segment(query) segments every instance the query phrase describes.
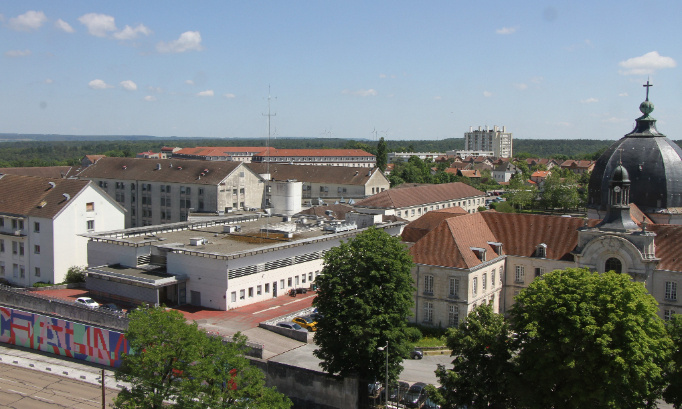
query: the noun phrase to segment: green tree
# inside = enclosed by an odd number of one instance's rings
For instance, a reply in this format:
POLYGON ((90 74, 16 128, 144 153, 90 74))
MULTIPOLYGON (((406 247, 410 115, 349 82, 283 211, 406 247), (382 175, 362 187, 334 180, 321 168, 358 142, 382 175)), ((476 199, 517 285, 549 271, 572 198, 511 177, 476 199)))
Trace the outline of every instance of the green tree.
POLYGON ((237 335, 233 343, 226 343, 199 330, 196 323, 188 324, 179 312, 159 307, 133 310, 126 336, 132 352, 124 357, 123 365, 116 371, 116 379, 131 383, 131 387, 122 389, 115 401, 115 408, 160 408, 165 407, 192 408, 240 408, 291 408, 291 401, 274 390, 264 386, 264 376, 258 369, 251 367, 243 354, 245 337, 237 335))
POLYGON ((533 206, 537 193, 537 188, 533 185, 527 185, 516 175, 511 178, 509 186, 505 195, 510 205, 520 209, 527 208, 533 206))
POLYGON ((666 402, 674 405, 675 409, 682 409, 682 315, 677 314, 673 314, 670 320, 667 324, 666 328, 674 344, 671 365, 666 376, 667 387, 664 391, 663 396, 666 402))
POLYGON ((483 304, 474 309, 458 327, 448 329, 447 338, 447 345, 452 351, 454 357, 452 370, 447 370, 444 365, 439 365, 436 374, 442 387, 441 394, 443 409, 455 409, 466 405, 470 408, 498 408, 503 409, 515 407, 509 383, 514 369, 512 365, 511 332, 502 315, 494 313, 491 305, 483 304))
POLYGON ((353 375, 362 380, 381 380, 385 378, 386 357, 385 352, 376 349, 389 343, 389 378, 395 381, 402 368, 402 359, 409 354, 410 347, 407 335, 407 319, 411 313, 413 290, 413 281, 411 275, 412 260, 405 246, 397 237, 393 237, 382 230, 371 228, 325 253, 323 274, 317 278, 318 294, 313 303, 323 317, 318 320, 315 342, 318 346, 313 354, 322 360, 321 367, 327 372, 345 377, 353 375))
POLYGON ((87 267, 83 266, 71 266, 67 271, 65 278, 65 283, 80 283, 85 282, 86 277, 87 267))
POLYGON ((517 343, 518 353, 516 357, 519 399, 528 408, 653 408, 660 397, 664 382, 663 374, 672 344, 661 319, 656 315, 658 307, 654 298, 648 294, 643 284, 633 281, 629 275, 610 272, 600 274, 584 269, 569 268, 544 275, 519 294, 511 311, 512 328, 518 335, 517 343))
POLYGON ((386 170, 387 163, 388 157, 387 159, 388 152, 386 143, 383 137, 381 137, 377 145, 376 163, 378 168, 383 172, 386 170))

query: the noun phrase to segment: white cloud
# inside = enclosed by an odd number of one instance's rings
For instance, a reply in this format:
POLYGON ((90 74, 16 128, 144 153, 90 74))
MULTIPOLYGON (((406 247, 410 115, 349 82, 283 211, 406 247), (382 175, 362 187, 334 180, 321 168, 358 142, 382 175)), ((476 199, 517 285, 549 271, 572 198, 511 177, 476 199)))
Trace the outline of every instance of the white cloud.
POLYGON ((661 56, 657 51, 652 51, 641 56, 628 59, 619 63, 620 68, 621 67, 625 69, 618 72, 623 75, 645 75, 654 73, 657 70, 667 68, 673 68, 677 66, 674 58, 661 56))
POLYGON ((120 82, 120 84, 125 90, 132 91, 136 91, 137 89, 137 84, 135 83, 131 80, 127 80, 120 82))
POLYGON ((87 27, 89 33, 94 36, 101 37, 106 37, 109 32, 113 32, 117 30, 114 17, 105 14, 89 13, 78 18, 79 22, 87 27))
POLYGON ((114 86, 105 83, 102 79, 96 79, 89 82, 88 85, 91 89, 98 89, 96 90, 103 89, 111 88, 114 86))
POLYGON ((71 25, 63 20, 59 19, 55 22, 54 26, 58 29, 67 33, 74 33, 75 31, 71 25))
POLYGON ((201 36, 199 31, 188 31, 181 34, 178 40, 171 41, 167 43, 163 42, 158 43, 156 48, 159 53, 179 53, 189 51, 200 51, 204 48, 201 45, 201 36))
POLYGON ((46 78, 44 81, 45 84, 51 84, 55 81, 54 80, 50 78, 46 78))
POLYGON ((187 80, 186 79, 185 84, 189 85, 193 85, 191 86, 195 85, 194 81, 192 80, 187 80))
POLYGON ((227 93, 223 95, 225 98, 232 99, 236 98, 236 95, 232 93, 227 93))
POLYGON ((25 50, 10 50, 6 52, 5 51, 5 56, 13 58, 22 57, 28 56, 31 55, 31 51, 27 49, 25 50))
POLYGON ((518 29, 518 26, 514 27, 504 27, 496 30, 496 33, 499 34, 503 35, 507 35, 515 33, 518 29))
POLYGON ((113 38, 120 40, 129 40, 137 38, 141 34, 147 36, 153 33, 150 29, 142 24, 139 24, 137 27, 133 28, 128 25, 126 25, 124 29, 118 32, 113 34, 113 38))
POLYGON ((491 97, 493 95, 492 92, 485 90, 483 92, 483 96, 486 97, 491 97))
POLYGON ((519 90, 526 90, 528 87, 528 85, 524 83, 516 83, 512 85, 519 90))
POLYGON ((9 27, 15 30, 20 31, 29 31, 38 29, 47 21, 47 17, 45 16, 44 12, 40 11, 28 11, 23 14, 13 18, 9 18, 9 27))
POLYGON ((596 98, 591 97, 586 99, 580 100, 580 103, 585 104, 589 104, 598 102, 598 99, 596 98))
POLYGON ((627 92, 622 92, 624 93, 619 93, 618 96, 621 97, 625 97, 629 96, 627 92))
POLYGON ((214 96, 214 91, 212 90, 205 90, 207 91, 202 91, 196 94, 197 96, 204 97, 210 97, 214 96))
POLYGON ((378 95, 377 91, 373 89, 368 89, 366 90, 362 89, 354 91, 348 90, 347 89, 342 91, 342 94, 348 95, 361 96, 361 97, 374 96, 378 95))
POLYGON ((153 102, 151 101, 156 101, 156 97, 149 95, 148 95, 144 97, 144 101, 153 102))

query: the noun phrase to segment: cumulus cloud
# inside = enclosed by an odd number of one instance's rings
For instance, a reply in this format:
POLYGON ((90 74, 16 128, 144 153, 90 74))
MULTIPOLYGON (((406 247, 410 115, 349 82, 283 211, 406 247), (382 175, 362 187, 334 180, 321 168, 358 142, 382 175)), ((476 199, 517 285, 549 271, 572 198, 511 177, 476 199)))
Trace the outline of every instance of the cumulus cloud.
POLYGON ((114 17, 109 15, 94 13, 88 13, 78 18, 79 22, 85 26, 91 35, 99 37, 106 37, 109 32, 114 32, 117 30, 114 17))
POLYGON ((156 101, 156 97, 149 95, 148 95, 143 98, 145 102, 146 101, 151 102, 153 101, 156 101))
POLYGON ((214 96, 214 91, 212 90, 207 90, 199 92, 195 95, 202 97, 210 97, 214 96))
POLYGON ((493 95, 492 92, 485 90, 483 92, 483 96, 486 97, 491 97, 493 95))
POLYGON ((524 83, 516 83, 512 85, 519 90, 526 90, 528 87, 528 85, 524 83))
POLYGON ((120 40, 129 40, 134 39, 141 35, 149 36, 152 32, 150 29, 142 24, 140 24, 134 28, 126 25, 124 29, 118 32, 113 34, 113 38, 120 40))
POLYGON ((632 58, 619 62, 619 66, 624 69, 618 72, 623 75, 646 75, 654 73, 657 70, 667 68, 673 68, 677 66, 674 58, 661 56, 657 51, 652 51, 641 56, 632 58))
POLYGON ((518 29, 518 27, 503 27, 501 28, 496 30, 496 33, 499 34, 503 35, 507 35, 515 33, 518 29))
POLYGON ((236 98, 236 95, 232 93, 227 93, 223 95, 226 98, 231 99, 236 98))
POLYGON ((131 80, 127 80, 120 82, 120 84, 125 90, 132 91, 136 91, 137 89, 137 84, 135 83, 131 80))
POLYGON ((88 85, 91 89, 94 89, 98 90, 103 89, 112 88, 113 86, 106 83, 102 80, 100 79, 96 79, 89 82, 88 85))
POLYGON ((28 11, 23 14, 13 18, 9 18, 9 27, 15 30, 20 31, 30 31, 39 29, 47 20, 46 15, 41 11, 28 11))
POLYGON ((176 40, 168 42, 162 42, 158 43, 156 48, 159 53, 179 53, 189 51, 200 51, 204 48, 201 45, 202 38, 199 31, 188 31, 181 34, 179 38, 176 40))
POLYGON ((24 57, 27 56, 31 55, 31 51, 27 49, 25 50, 10 50, 6 52, 5 51, 5 56, 12 58, 24 57))
POLYGON ((191 86, 195 85, 194 81, 192 80, 185 80, 185 84, 189 85, 193 85, 191 86))
POLYGON ((58 29, 67 33, 74 33, 75 31, 71 25, 63 20, 59 19, 55 22, 54 26, 58 29))
POLYGON ((584 99, 580 101, 580 103, 585 104, 589 104, 598 102, 598 99, 596 98, 591 97, 591 98, 584 99))
POLYGON ((346 89, 342 91, 342 94, 349 95, 351 95, 363 97, 374 96, 378 95, 377 91, 373 89, 368 89, 366 90, 362 89, 354 91, 353 91, 346 89))

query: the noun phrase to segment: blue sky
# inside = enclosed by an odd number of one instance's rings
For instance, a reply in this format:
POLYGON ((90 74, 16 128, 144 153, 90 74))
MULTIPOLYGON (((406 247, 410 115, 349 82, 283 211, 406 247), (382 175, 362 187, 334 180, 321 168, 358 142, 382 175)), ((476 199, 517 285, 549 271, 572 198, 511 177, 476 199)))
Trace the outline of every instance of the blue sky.
POLYGON ((617 139, 631 130, 645 93, 642 84, 651 77, 651 95, 659 130, 673 139, 682 139, 681 25, 682 1, 473 1, 149 1, 2 1, 0 7, 0 133, 16 133, 230 137, 266 137, 267 131, 268 89, 270 85, 273 136, 371 138, 374 132, 391 140, 461 138, 470 126, 506 125, 516 138, 551 139, 617 139))

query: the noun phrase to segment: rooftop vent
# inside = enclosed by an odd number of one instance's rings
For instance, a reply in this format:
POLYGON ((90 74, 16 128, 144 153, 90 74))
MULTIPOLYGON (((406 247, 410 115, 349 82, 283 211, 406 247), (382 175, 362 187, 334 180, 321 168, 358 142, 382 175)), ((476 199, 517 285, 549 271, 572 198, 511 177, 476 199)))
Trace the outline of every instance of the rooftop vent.
POLYGON ((57 187, 55 186, 57 185, 53 182, 52 181, 48 182, 49 188, 50 189, 57 187))
POLYGON ((63 193, 63 195, 66 201, 70 200, 70 198, 71 198, 69 194, 65 193, 63 193))
POLYGON ((160 170, 161 169, 161 165, 162 164, 158 163, 157 164, 156 170, 160 170))
POLYGON ((182 170, 182 167, 180 166, 177 167, 178 170, 182 170))
POLYGON ((188 243, 192 246, 197 246, 202 245, 206 243, 206 240, 202 237, 198 237, 200 238, 190 238, 190 243, 188 243))
POLYGON ((122 168, 124 170, 128 169, 127 168, 127 165, 123 165, 122 168))
POLYGON ((42 201, 38 204, 38 208, 44 208, 42 207, 46 206, 47 202, 46 201, 42 201))

